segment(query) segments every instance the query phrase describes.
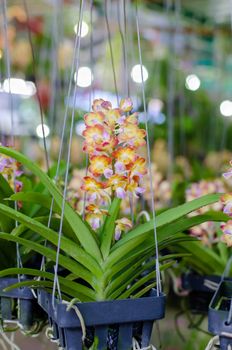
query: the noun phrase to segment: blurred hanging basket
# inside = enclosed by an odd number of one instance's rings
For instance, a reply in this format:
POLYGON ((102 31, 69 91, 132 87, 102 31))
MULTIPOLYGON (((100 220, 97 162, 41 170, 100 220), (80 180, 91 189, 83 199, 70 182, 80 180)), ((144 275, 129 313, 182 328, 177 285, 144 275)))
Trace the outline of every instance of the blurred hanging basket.
POLYGON ((210 302, 219 283, 221 278, 220 276, 212 275, 201 275, 195 272, 189 272, 181 275, 181 284, 182 290, 188 292, 188 306, 192 313, 197 314, 203 314, 207 313, 210 302))
POLYGON ((217 290, 214 295, 209 307, 208 320, 208 326, 209 332, 219 336, 220 342, 220 349, 225 350, 229 350, 232 346, 232 319, 231 315, 232 309, 232 281, 226 278, 222 280, 217 290))
POLYGON ((38 301, 42 308, 47 312, 49 320, 53 333, 53 340, 57 340, 59 346, 67 350, 82 350, 84 345, 88 350, 93 346, 100 350, 126 350, 132 349, 134 338, 142 348, 149 346, 153 323, 155 321, 163 318, 165 311, 165 297, 163 293, 157 296, 157 292, 153 289, 146 297, 135 299, 114 300, 95 302, 77 303, 67 309, 68 303, 63 303, 55 299, 55 305, 52 304, 52 296, 44 291, 38 291, 38 301))
POLYGON ((0 278, 0 317, 3 322, 15 322, 21 327, 23 331, 36 333, 37 328, 39 332, 39 323, 43 323, 45 316, 43 310, 39 307, 36 299, 30 288, 15 288, 9 291, 5 291, 6 288, 17 283, 19 279, 15 278, 0 278))
POLYGON ((232 279, 227 277, 231 274, 232 256, 228 261, 220 282, 211 302, 209 306, 208 317, 208 328, 209 332, 213 334, 218 336, 220 341, 220 350, 227 350, 232 348, 232 279))

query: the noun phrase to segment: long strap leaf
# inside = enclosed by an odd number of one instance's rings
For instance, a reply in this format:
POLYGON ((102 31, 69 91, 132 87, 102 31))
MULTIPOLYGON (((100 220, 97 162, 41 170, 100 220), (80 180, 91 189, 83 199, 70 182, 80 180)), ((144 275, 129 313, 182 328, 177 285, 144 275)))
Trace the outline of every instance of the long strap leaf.
MULTIPOLYGON (((74 273, 77 277, 81 278, 91 285, 94 289, 96 285, 96 280, 89 271, 73 260, 61 254, 60 253, 59 265, 65 268, 72 273, 74 273)), ((29 248, 34 251, 39 253, 43 255, 48 259, 53 260, 51 261, 56 261, 56 252, 50 248, 44 247, 44 246, 34 242, 10 235, 11 234, 0 233, 0 239, 1 239, 18 243, 29 248)))
POLYGON ((109 210, 109 216, 106 217, 102 230, 101 237, 101 249, 104 261, 106 259, 109 254, 109 253, 113 239, 115 228, 115 221, 117 218, 119 213, 121 201, 121 199, 115 198, 114 199, 109 210))
MULTIPOLYGON (((194 200, 183 204, 175 208, 169 209, 157 216, 156 221, 156 225, 157 229, 162 226, 169 224, 194 211, 200 208, 213 203, 218 202, 222 194, 210 194, 194 200)), ((144 224, 138 226, 134 229, 129 232, 121 239, 115 244, 112 250, 116 250, 119 246, 124 245, 124 243, 132 239, 137 236, 146 232, 152 231, 154 223, 152 220, 144 224)), ((209 215, 208 221, 214 221, 214 214, 209 215)), ((215 216, 215 220, 219 222, 219 212, 215 216)), ((222 213, 221 213, 221 218, 226 216, 222 213)))
MULTIPOLYGON (((91 232, 80 216, 66 203, 65 206, 65 218, 70 224, 77 237, 86 251, 94 257, 98 261, 102 261, 102 256, 99 248, 96 241, 93 236, 91 232)), ((6 147, 0 146, 0 153, 4 154, 11 157, 15 159, 21 163, 37 176, 53 197, 58 207, 61 209, 63 200, 62 195, 53 182, 46 173, 41 170, 35 163, 20 153, 12 149, 6 147)))
MULTIPOLYGON (((76 282, 70 281, 63 277, 59 277, 59 282, 61 290, 62 291, 66 293, 68 291, 64 288, 68 287, 70 291, 71 289, 74 296, 75 294, 73 293, 80 293, 83 298, 84 295, 85 299, 86 302, 87 298, 90 302, 90 300, 94 301, 95 299, 95 292, 91 289, 87 287, 82 284, 76 282)), ((17 274, 23 275, 45 278, 51 281, 55 280, 54 279, 54 274, 52 273, 47 272, 39 270, 27 268, 11 268, 0 271, 0 277, 3 277, 11 275, 19 275, 17 274)))
MULTIPOLYGON (((0 204, 0 213, 1 213, 7 216, 15 219, 29 228, 38 233, 43 237, 52 243, 56 245, 58 241, 58 236, 56 232, 39 222, 34 219, 27 216, 17 211, 2 204, 0 204)), ((71 256, 75 259, 81 264, 87 267, 91 271, 98 276, 101 275, 101 269, 99 265, 94 258, 83 249, 66 237, 62 236, 61 239, 61 248, 67 255, 71 256)))

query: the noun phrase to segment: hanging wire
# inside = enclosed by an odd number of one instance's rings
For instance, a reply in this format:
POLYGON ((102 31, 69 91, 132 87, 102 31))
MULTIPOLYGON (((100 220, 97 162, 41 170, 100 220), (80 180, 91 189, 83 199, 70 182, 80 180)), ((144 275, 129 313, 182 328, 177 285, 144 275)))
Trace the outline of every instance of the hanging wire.
POLYGON ((126 23, 127 17, 125 0, 123 0, 123 5, 121 6, 120 2, 120 0, 118 0, 116 4, 117 6, 117 16, 119 31, 122 44, 123 62, 123 76, 125 80, 125 96, 128 97, 130 96, 129 77, 128 72, 128 66, 127 47, 127 27, 126 23), (123 28, 122 30, 121 17, 121 8, 122 6, 123 10, 123 28))
POLYGON ((129 75, 128 72, 128 61, 127 44, 127 5, 126 0, 123 0, 123 11, 124 29, 124 36, 125 54, 125 64, 124 62, 125 67, 126 85, 126 96, 129 97, 130 95, 129 75))
MULTIPOLYGON (((173 176, 174 152, 174 88, 175 80, 174 75, 173 54, 175 55, 176 35, 176 28, 174 34, 172 34, 172 27, 171 29, 169 39, 169 48, 171 49, 172 53, 172 55, 170 52, 168 63, 168 79, 167 83, 168 87, 167 92, 168 93, 167 100, 167 112, 168 134, 168 151, 169 159, 168 174, 167 179, 168 177, 169 182, 172 182, 173 176)), ((172 6, 172 0, 166 0, 166 8, 167 16, 169 16, 169 13, 172 6)), ((175 60, 175 56, 174 57, 175 60)))
POLYGON ((10 139, 10 144, 14 149, 15 143, 14 132, 15 128, 14 121, 14 111, 13 98, 11 90, 11 66, 9 49, 8 32, 7 8, 6 0, 3 0, 1 3, 2 7, 3 19, 4 42, 5 52, 6 72, 9 88, 10 109, 11 124, 10 139))
MULTIPOLYGON (((56 184, 59 177, 61 161, 64 146, 65 132, 67 126, 68 114, 70 104, 72 88, 76 62, 77 62, 78 54, 78 45, 80 37, 78 34, 78 30, 77 33, 75 37, 74 50, 70 76, 68 87, 68 91, 66 101, 65 113, 64 116, 60 140, 61 138, 58 157, 57 163, 56 172, 54 179, 54 183, 56 184)), ((52 197, 47 227, 49 228, 51 224, 52 214, 53 214, 54 202, 54 197, 52 197)), ((40 270, 43 270, 45 266, 45 258, 43 255, 41 262, 40 270)), ((81 12, 82 4, 82 0, 81 0, 79 10, 79 15, 81 12)), ((79 27, 80 22, 80 18, 79 16, 78 25, 78 29, 79 27)), ((47 243, 47 241, 46 240, 45 243, 45 247, 47 243)), ((76 83, 75 86, 76 88, 76 83)))
MULTIPOLYGON (((90 3, 90 66, 93 77, 94 77, 94 63, 93 44, 93 0, 91 0, 90 3)), ((91 79, 91 83, 89 95, 89 110, 91 110, 92 101, 94 97, 93 79, 91 79)), ((86 205, 87 195, 86 191, 84 191, 83 208, 82 217, 84 220, 85 216, 85 209, 86 205)), ((88 174, 88 170, 89 160, 88 153, 86 153, 85 158, 85 176, 89 175, 88 174)))
MULTIPOLYGON (((55 305, 55 295, 58 284, 58 275, 59 257, 61 242, 62 230, 63 226, 66 198, 68 182, 69 169, 71 153, 71 149, 73 132, 74 121, 75 111, 77 96, 77 85, 75 82, 74 90, 74 94, 72 111, 71 116, 71 123, 69 135, 67 156, 65 176, 64 185, 62 205, 61 212, 60 221, 60 225, 58 235, 58 240, 56 256, 56 263, 54 268, 55 272, 53 288, 52 297, 52 302, 53 308, 55 305)), ((84 0, 80 0, 80 10, 79 15, 77 35, 78 38, 77 43, 76 70, 76 82, 78 78, 79 60, 80 53, 81 35, 78 35, 78 33, 81 33, 81 27, 83 18, 84 0)), ((59 296, 61 300, 61 295, 58 289, 59 296)), ((73 80, 73 74, 70 79, 73 80)))
POLYGON ((58 86, 60 82, 58 75, 58 57, 57 59, 59 40, 59 32, 58 19, 60 19, 61 0, 53 0, 55 1, 53 5, 54 9, 54 13, 52 25, 52 32, 51 36, 52 40, 51 61, 52 63, 51 82, 51 99, 49 109, 49 116, 51 132, 51 136, 54 134, 55 118, 56 109, 57 93, 58 86))
POLYGON ((117 83, 116 76, 115 66, 113 54, 112 44, 110 28, 108 16, 108 0, 106 0, 104 1, 105 15, 105 19, 107 30, 108 41, 110 52, 111 62, 113 74, 113 77, 115 92, 117 100, 117 104, 119 105, 119 99, 117 83))
MULTIPOLYGON (((11 129, 10 133, 11 145, 14 149, 15 145, 15 139, 14 134, 15 130, 14 117, 14 113, 13 98, 11 88, 11 62, 9 50, 8 31, 7 8, 6 0, 3 0, 2 5, 3 21, 4 37, 5 55, 7 78, 9 86, 10 107, 11 121, 11 129)), ((22 262, 19 249, 19 245, 20 244, 16 243, 16 250, 17 268, 22 267, 22 262)), ((15 172, 13 172, 13 176, 14 192, 16 192, 16 185, 15 172)), ((14 201, 14 207, 17 212, 18 207, 17 206, 17 201, 14 201)), ((15 222, 15 227, 19 226, 18 225, 17 219, 15 222)), ((20 283, 20 275, 18 275, 18 279, 20 283)))
POLYGON ((158 242, 157 238, 156 221, 156 215, 154 199, 153 192, 154 194, 153 185, 153 180, 151 163, 150 146, 149 134, 148 125, 148 118, 146 102, 145 91, 145 87, 143 73, 143 64, 141 47, 140 28, 139 22, 138 5, 138 0, 136 0, 136 25, 138 45, 139 59, 141 71, 142 89, 143 106, 145 118, 145 126, 147 134, 147 150, 148 168, 150 184, 151 198, 151 202, 152 214, 154 225, 153 229, 154 229, 155 254, 156 268, 156 276, 157 292, 157 296, 159 296, 162 290, 160 273, 159 258, 158 242))
MULTIPOLYGON (((181 152, 185 157, 186 153, 186 138, 184 124, 185 102, 185 100, 183 78, 184 77, 180 76, 177 82, 178 84, 179 106, 178 111, 179 115, 180 127, 180 150, 181 152)), ((182 32, 181 17, 181 0, 175 0, 175 17, 176 25, 175 38, 174 45, 175 55, 181 57, 182 51, 182 45, 181 48, 177 49, 178 36, 182 35, 183 31, 182 32)))
POLYGON ((21 0, 23 1, 24 9, 26 14, 27 28, 28 38, 31 50, 32 58, 32 68, 34 77, 34 81, 36 89, 36 94, 38 102, 39 107, 40 115, 42 130, 43 145, 44 147, 45 156, 46 168, 48 172, 49 170, 49 159, 45 134, 44 125, 44 118, 41 100, 38 89, 37 80, 37 76, 36 63, 35 54, 32 37, 30 28, 29 23, 30 15, 29 17, 29 12, 27 4, 27 0, 21 0))

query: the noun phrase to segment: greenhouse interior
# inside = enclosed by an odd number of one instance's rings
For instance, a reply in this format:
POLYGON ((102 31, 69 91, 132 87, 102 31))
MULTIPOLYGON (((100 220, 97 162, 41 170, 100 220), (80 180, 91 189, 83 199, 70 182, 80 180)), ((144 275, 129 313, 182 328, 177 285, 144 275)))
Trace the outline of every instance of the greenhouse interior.
POLYGON ((232 349, 232 0, 0 0, 0 350, 224 350, 232 349))

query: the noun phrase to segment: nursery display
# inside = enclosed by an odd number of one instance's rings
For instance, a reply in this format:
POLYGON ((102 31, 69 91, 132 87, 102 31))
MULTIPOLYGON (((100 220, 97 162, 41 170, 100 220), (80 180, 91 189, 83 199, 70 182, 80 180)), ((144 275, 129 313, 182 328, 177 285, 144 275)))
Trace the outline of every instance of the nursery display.
MULTIPOLYGON (((82 347, 82 340, 85 339, 85 346, 92 346, 94 342, 98 342, 98 349, 104 348, 108 342, 108 348, 114 348, 119 341, 119 348, 130 347, 134 338, 143 346, 148 346, 152 321, 164 317, 164 296, 158 288, 149 295, 149 291, 154 287, 161 288, 157 282, 157 262, 155 258, 154 223, 156 224, 159 248, 161 250, 180 245, 184 241, 192 241, 192 238, 181 233, 183 229, 208 220, 222 220, 222 216, 217 213, 186 217, 188 213, 208 204, 218 201, 220 195, 212 194, 163 212, 155 219, 143 224, 135 224, 127 217, 118 217, 120 210, 120 202, 128 196, 132 198, 143 194, 142 179, 146 173, 145 160, 135 152, 145 141, 146 132, 138 127, 136 114, 131 113, 132 107, 130 100, 122 100, 119 108, 113 109, 109 101, 95 100, 93 104, 93 111, 85 115, 86 128, 83 134, 85 138, 84 149, 89 155, 89 174, 83 178, 83 188, 85 195, 83 218, 67 203, 65 203, 60 190, 44 172, 25 156, 8 147, 0 147, 1 156, 13 158, 33 173, 44 187, 46 194, 30 191, 21 191, 10 196, 10 200, 20 201, 23 209, 25 203, 33 203, 43 208, 49 208, 54 199, 50 220, 62 226, 62 235, 51 226, 47 227, 44 223, 49 219, 49 215, 41 217, 33 217, 4 204, 0 204, 0 212, 6 217, 17 221, 19 225, 10 233, 1 233, 0 238, 18 244, 43 255, 46 259, 49 269, 49 262, 58 259, 54 246, 61 249, 58 255, 59 265, 62 269, 59 277, 50 270, 27 268, 9 268, 0 272, 0 276, 8 276, 17 274, 37 277, 36 279, 19 281, 4 290, 12 290, 19 287, 45 288, 46 292, 39 289, 38 302, 46 311, 61 346, 69 349, 82 347), (103 308, 103 318, 94 318, 95 309, 103 308), (38 236, 36 241, 28 239, 28 230, 38 236), (114 307, 127 311, 111 314, 114 307), (144 321, 144 331, 134 326, 144 321), (65 314, 68 307, 67 315, 63 320, 59 313, 65 314), (129 311, 131 307, 136 310, 134 316, 129 311), (83 328, 83 322, 87 327, 86 334, 83 328), (63 301, 68 301, 66 306, 60 299, 61 295, 63 301), (64 207, 62 223, 62 203, 64 207), (54 279, 57 284, 54 290, 54 279), (77 306, 77 317, 74 312, 77 306), (118 325, 110 329, 112 324, 118 325)), ((160 257, 160 271, 165 270, 173 264, 175 259, 186 254, 169 254, 160 257)))
POLYGON ((207 0, 184 1, 110 0, 43 0, 31 1, 1 0, 0 5, 0 350, 159 350, 231 350, 232 346, 232 173, 231 124, 232 112, 231 17, 229 0, 218 2, 207 0))

